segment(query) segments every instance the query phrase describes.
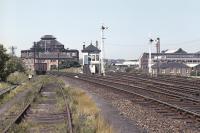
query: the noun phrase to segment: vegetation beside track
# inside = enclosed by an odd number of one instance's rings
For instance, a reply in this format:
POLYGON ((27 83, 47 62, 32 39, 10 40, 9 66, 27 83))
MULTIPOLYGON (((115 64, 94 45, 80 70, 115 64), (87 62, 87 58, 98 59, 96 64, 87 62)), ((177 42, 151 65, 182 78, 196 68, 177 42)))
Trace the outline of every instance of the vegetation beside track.
MULTIPOLYGON (((24 91, 26 91, 24 90, 31 87, 29 86, 32 86, 31 82, 25 82, 27 78, 27 77, 24 73, 20 73, 16 72, 17 73, 14 73, 8 77, 8 79, 9 83, 16 84, 21 84, 23 82, 25 83, 22 85, 17 86, 16 88, 7 93, 0 97, 0 106, 7 102, 13 98, 18 94, 24 91)), ((2 82, 2 86, 5 87, 4 89, 7 87, 11 87, 11 84, 5 83, 7 82, 2 82)))
MULTIPOLYGON (((17 116, 34 97, 36 97, 36 101, 41 100, 40 97, 37 92, 39 88, 40 88, 42 84, 45 85, 45 84, 59 82, 63 89, 63 91, 70 109, 70 113, 72 118, 73 131, 79 133, 112 133, 113 131, 111 126, 100 116, 100 112, 99 110, 89 96, 84 92, 78 89, 67 87, 65 85, 62 81, 59 81, 52 77, 48 76, 39 76, 37 79, 27 83, 21 86, 17 89, 15 90, 21 90, 21 92, 27 90, 27 94, 18 100, 16 102, 9 110, 7 110, 5 114, 3 114, 0 120, 1 125, 0 126, 0 131, 1 131, 11 122, 13 118, 17 116)), ((9 132, 21 133, 25 133, 26 132, 32 127, 38 127, 38 130, 39 129, 41 125, 33 125, 33 123, 23 122, 23 119, 21 124, 16 124, 16 123, 10 128, 9 132)), ((64 110, 65 105, 64 107, 65 102, 61 95, 62 95, 61 91, 58 89, 56 98, 58 102, 55 109, 59 111, 64 110)), ((60 124, 56 125, 55 125, 54 129, 59 132, 63 130, 66 125, 60 124)), ((11 92, 10 95, 12 94, 11 92)))
POLYGON ((0 90, 3 89, 4 89, 10 86, 11 85, 5 82, 0 82, 0 90))
POLYGON ((28 102, 30 102, 36 94, 39 88, 41 88, 43 82, 45 77, 41 76, 37 78, 37 80, 30 82, 28 82, 22 85, 17 87, 17 88, 13 90, 8 94, 7 94, 1 99, 1 103, 4 103, 8 101, 9 99, 14 98, 16 98, 16 99, 15 103, 7 110, 2 114, 1 115, 0 124, 1 122, 0 128, 0 132, 8 126, 19 113, 24 109, 28 102), (18 98, 14 97, 17 95, 15 94, 26 92, 24 91, 28 91, 21 97, 18 98))
MULTIPOLYGON (((83 91, 78 89, 68 87, 64 87, 64 92, 68 100, 72 115, 73 128, 75 132, 80 133, 112 133, 113 131, 112 127, 102 118, 100 114, 100 110, 97 107, 94 101, 92 101, 90 97, 83 91)), ((62 106, 63 102, 62 101, 60 106, 62 106)))
POLYGON ((12 84, 20 84, 26 81, 28 78, 27 74, 26 74, 22 72, 16 72, 18 71, 15 72, 11 74, 7 77, 7 82, 8 82, 12 84))

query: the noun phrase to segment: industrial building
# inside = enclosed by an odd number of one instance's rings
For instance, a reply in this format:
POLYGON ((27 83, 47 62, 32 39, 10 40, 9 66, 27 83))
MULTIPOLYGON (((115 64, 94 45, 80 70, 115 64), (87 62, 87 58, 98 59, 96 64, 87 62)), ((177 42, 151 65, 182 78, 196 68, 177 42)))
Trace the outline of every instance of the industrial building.
MULTIPOLYGON (((200 54, 199 52, 195 53, 189 53, 185 51, 181 48, 174 50, 165 50, 160 53, 151 53, 151 67, 154 68, 152 71, 153 74, 157 73, 164 74, 171 74, 176 75, 189 76, 190 72, 195 70, 196 66, 200 64, 200 54), (161 69, 159 71, 159 67, 161 67, 163 66, 167 69, 169 69, 172 71, 165 71, 161 69), (179 74, 179 70, 180 70, 184 69, 183 68, 187 70, 181 71, 179 74), (178 71, 178 73, 173 72, 175 71, 174 69, 177 69, 178 71), (171 67, 174 66, 174 68, 173 70, 171 67), (154 70, 157 69, 156 71, 154 70)), ((148 67, 149 59, 149 53, 143 53, 139 60, 139 65, 140 69, 144 72, 148 72, 149 70, 149 65, 148 67)))
POLYGON ((21 57, 26 67, 30 70, 35 70, 35 64, 42 63, 46 64, 47 66, 47 70, 55 69, 58 68, 59 64, 64 61, 64 62, 73 61, 79 61, 79 51, 74 49, 65 49, 63 44, 56 40, 58 39, 52 35, 45 35, 40 38, 42 39, 34 43, 34 44, 30 49, 21 51, 21 57))

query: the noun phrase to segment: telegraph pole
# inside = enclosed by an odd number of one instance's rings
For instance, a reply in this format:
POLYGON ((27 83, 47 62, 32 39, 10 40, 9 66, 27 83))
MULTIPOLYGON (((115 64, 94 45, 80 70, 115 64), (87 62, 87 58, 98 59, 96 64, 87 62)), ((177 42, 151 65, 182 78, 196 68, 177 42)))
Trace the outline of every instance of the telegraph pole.
POLYGON ((104 38, 105 40, 104 34, 104 30, 108 29, 108 27, 105 27, 103 24, 101 27, 101 73, 104 77, 105 73, 104 62, 104 38))
POLYGON ((12 45, 9 49, 11 50, 11 56, 13 57, 15 55, 15 51, 17 48, 13 46, 12 45))

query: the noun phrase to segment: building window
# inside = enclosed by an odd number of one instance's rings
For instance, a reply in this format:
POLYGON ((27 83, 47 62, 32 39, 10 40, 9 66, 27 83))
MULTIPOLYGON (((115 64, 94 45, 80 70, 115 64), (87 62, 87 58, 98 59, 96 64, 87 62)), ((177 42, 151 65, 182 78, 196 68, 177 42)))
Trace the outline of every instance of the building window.
POLYGON ((76 56, 78 55, 74 52, 73 51, 72 56, 76 56))
POLYGON ((165 74, 165 69, 162 69, 161 72, 163 74, 165 74))
POLYGON ((96 55, 96 61, 99 61, 99 55, 96 55))
POLYGON ((70 53, 66 53, 68 58, 69 56, 70 58, 70 53))
POLYGON ((177 73, 181 73, 181 70, 179 69, 177 69, 177 73))
POLYGON ((91 60, 94 61, 95 61, 95 55, 91 55, 91 60))
POLYGON ((174 69, 172 67, 170 70, 170 73, 174 73, 174 69))

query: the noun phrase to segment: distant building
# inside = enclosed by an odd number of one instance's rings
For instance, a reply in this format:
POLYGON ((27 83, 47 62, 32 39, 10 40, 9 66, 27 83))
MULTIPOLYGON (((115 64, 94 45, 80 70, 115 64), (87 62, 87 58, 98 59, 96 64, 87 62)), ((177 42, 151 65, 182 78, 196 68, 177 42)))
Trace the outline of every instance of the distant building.
MULTIPOLYGON (((162 64, 163 63, 176 62, 184 64, 191 68, 193 70, 196 65, 200 64, 200 53, 188 53, 182 49, 180 47, 179 49, 173 50, 165 50, 160 53, 153 53, 151 54, 152 60, 152 65, 156 64, 157 62, 162 64)), ((149 53, 143 53, 139 60, 139 67, 142 71, 147 72, 148 72, 148 65, 149 57, 149 53)))
POLYGON ((43 36, 42 36, 40 41, 34 43, 34 45, 28 50, 22 50, 21 53, 21 57, 24 62, 26 67, 30 70, 34 70, 34 60, 35 58, 35 63, 46 63, 47 65, 47 70, 58 68, 58 64, 62 61, 79 61, 79 51, 77 50, 70 49, 65 49, 63 44, 62 44, 58 41, 57 41, 55 37, 51 35, 45 35, 43 36))
POLYGON ((192 69, 188 66, 182 63, 174 62, 164 62, 160 63, 157 63, 152 66, 152 70, 153 72, 151 73, 156 74, 160 74, 173 75, 188 76, 190 76, 191 70, 192 69))
POLYGON ((130 66, 134 67, 138 67, 139 65, 139 61, 137 60, 123 60, 125 61, 117 62, 113 65, 118 66, 123 66, 132 67, 130 66))
POLYGON ((100 54, 101 50, 98 47, 98 42, 96 42, 96 46, 95 47, 92 43, 88 46, 86 48, 84 44, 83 47, 82 52, 83 56, 83 72, 86 73, 99 73, 100 71, 100 54))

